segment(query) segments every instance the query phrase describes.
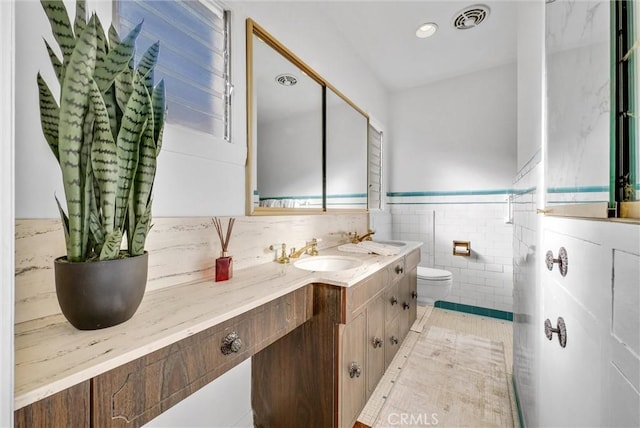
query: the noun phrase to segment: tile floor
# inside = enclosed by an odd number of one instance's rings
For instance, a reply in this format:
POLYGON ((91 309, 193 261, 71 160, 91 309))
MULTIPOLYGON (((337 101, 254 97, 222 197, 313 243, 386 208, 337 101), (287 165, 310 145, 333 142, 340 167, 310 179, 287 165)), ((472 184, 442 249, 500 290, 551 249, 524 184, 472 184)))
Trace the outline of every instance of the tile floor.
MULTIPOLYGON (((431 326, 452 330, 460 333, 478 336, 493 341, 502 343, 504 350, 504 355, 509 392, 509 397, 504 398, 510 402, 506 405, 511 407, 514 426, 518 427, 518 417, 512 385, 512 322, 503 320, 447 310, 429 306, 427 307, 418 307, 418 314, 417 319, 394 359, 360 415, 357 421, 366 426, 374 426, 377 417, 384 405, 386 398, 395 386, 395 382, 421 334, 426 334, 431 326)), ((467 426, 475 426, 471 420, 467 426)), ((412 391, 401 391, 406 394, 412 391)), ((419 390, 414 392, 420 394, 419 390)))

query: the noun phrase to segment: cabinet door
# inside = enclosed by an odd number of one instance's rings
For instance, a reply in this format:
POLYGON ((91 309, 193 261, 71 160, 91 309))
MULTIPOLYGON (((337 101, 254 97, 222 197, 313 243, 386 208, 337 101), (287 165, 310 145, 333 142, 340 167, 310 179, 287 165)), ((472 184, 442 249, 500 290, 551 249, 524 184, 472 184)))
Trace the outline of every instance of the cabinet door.
POLYGON ((388 323, 398 316, 400 311, 401 303, 401 299, 399 287, 399 282, 394 282, 385 292, 385 317, 386 323, 388 323))
POLYGON ((385 367, 388 367, 393 359, 399 348, 401 342, 399 336, 399 316, 386 325, 385 333, 386 339, 384 344, 385 354, 385 367))
POLYGON ((367 340, 366 344, 367 350, 366 379, 367 392, 366 397, 368 399, 380 380, 385 370, 385 339, 384 335, 385 317, 385 306, 386 302, 382 294, 367 307, 367 340))
POLYGON ((400 305, 399 310, 400 311, 399 318, 399 335, 400 341, 404 340, 412 324, 412 313, 414 320, 416 311, 414 300, 412 301, 410 276, 405 274, 399 283, 399 293, 400 297, 399 301, 400 305))
POLYGON ((366 335, 365 312, 363 312, 349 323, 341 327, 342 331, 340 343, 339 376, 340 387, 339 404, 339 427, 352 427, 365 403, 365 381, 367 374, 367 368, 365 364, 365 341, 366 335))

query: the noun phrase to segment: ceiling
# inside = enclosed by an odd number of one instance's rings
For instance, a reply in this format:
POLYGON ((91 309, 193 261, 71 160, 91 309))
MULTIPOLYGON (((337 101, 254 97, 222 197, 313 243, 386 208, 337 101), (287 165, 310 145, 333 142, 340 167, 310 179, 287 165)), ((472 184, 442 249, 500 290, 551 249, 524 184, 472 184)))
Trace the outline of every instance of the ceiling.
POLYGON ((318 8, 326 17, 326 21, 362 59, 388 90, 400 90, 423 85, 448 78, 515 62, 516 56, 516 1, 426 1, 326 1, 318 8), (481 3, 491 8, 486 20, 476 27, 464 30, 455 29, 452 24, 454 18, 462 10, 481 3), (431 38, 420 39, 415 36, 416 28, 426 22, 436 22, 440 28, 431 38))

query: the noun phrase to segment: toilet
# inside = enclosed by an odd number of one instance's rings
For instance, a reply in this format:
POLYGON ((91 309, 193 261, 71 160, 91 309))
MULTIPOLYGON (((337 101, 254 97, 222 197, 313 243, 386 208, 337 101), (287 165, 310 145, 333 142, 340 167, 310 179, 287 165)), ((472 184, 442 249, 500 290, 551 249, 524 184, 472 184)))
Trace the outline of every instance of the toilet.
POLYGON ((417 282, 418 304, 425 305, 434 305, 435 302, 439 300, 443 300, 450 294, 452 285, 452 273, 449 271, 419 266, 417 269, 417 282))

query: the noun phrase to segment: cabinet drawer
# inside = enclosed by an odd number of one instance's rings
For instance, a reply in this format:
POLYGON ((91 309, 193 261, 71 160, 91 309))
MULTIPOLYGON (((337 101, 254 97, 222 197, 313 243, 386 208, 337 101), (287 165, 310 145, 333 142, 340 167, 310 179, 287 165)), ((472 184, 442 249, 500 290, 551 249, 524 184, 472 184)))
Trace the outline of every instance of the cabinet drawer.
POLYGON ((411 271, 417 267, 421 259, 421 256, 420 249, 418 249, 414 250, 405 256, 405 266, 407 271, 411 271))
POLYGON ((93 426, 139 426, 152 419, 238 364, 311 318, 312 312, 311 287, 304 287, 264 305, 117 368, 93 379, 93 426), (223 340, 234 332, 240 340, 232 350, 222 350, 223 340))
POLYGON ((369 302, 383 291, 388 281, 388 272, 386 269, 382 269, 367 279, 347 289, 346 294, 346 322, 348 322, 363 309, 369 302))
POLYGON ((406 259, 402 258, 391 264, 388 268, 389 276, 390 281, 395 282, 399 281, 404 276, 405 270, 405 260, 406 259))
POLYGON ((88 380, 74 386, 19 409, 14 412, 14 428, 45 427, 90 427, 90 384, 88 380))

